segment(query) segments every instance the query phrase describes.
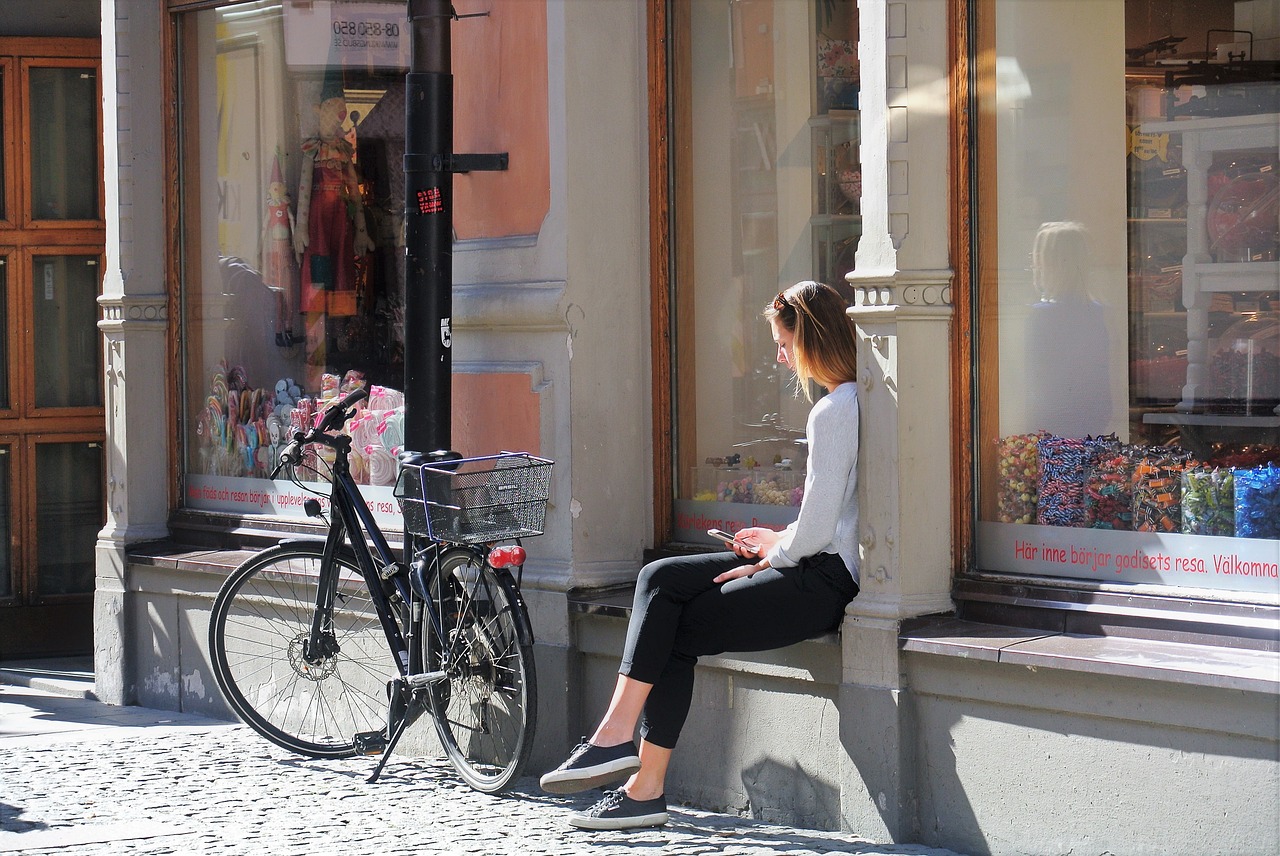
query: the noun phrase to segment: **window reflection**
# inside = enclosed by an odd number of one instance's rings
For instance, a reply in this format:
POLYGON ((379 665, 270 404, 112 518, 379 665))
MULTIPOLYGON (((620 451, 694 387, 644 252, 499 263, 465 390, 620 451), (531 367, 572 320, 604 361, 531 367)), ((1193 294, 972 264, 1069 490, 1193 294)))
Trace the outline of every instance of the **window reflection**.
MULTIPOLYGON (((192 79, 181 104, 184 131, 182 204, 186 221, 183 334, 186 365, 187 501, 191 506, 248 513, 303 515, 289 482, 245 483, 268 478, 293 431, 311 426, 315 413, 340 394, 362 385, 372 392, 366 408, 351 424, 353 473, 360 482, 388 489, 394 478, 394 456, 403 442, 403 293, 404 81, 409 45, 402 2, 317 2, 304 4, 251 3, 184 14, 181 18, 184 72, 192 79)), ((309 458, 299 476, 312 480, 325 461, 309 458)))
POLYGON ((676 27, 688 29, 687 55, 675 58, 675 156, 678 181, 674 197, 674 276, 676 469, 675 536, 677 540, 712 543, 704 531, 710 526, 726 529, 755 522, 780 528, 795 518, 803 487, 806 452, 803 441, 809 404, 796 396, 791 373, 778 366, 775 347, 760 314, 782 287, 813 278, 844 290, 861 232, 861 177, 857 6, 852 0, 801 2, 691 0, 675 4, 676 27))
POLYGON ((979 4, 977 50, 998 57, 988 81, 980 81, 978 257, 981 515, 976 542, 983 569, 1122 582, 1260 591, 1274 588, 1280 500, 1280 36, 1280 20, 1250 14, 1252 5, 1201 0, 1037 3, 991 0, 979 4))

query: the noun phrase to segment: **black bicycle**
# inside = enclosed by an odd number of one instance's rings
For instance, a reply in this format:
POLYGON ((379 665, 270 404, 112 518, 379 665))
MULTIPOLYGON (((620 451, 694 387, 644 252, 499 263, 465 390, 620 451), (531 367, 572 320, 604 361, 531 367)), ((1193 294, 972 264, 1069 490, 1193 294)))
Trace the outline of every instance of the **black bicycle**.
POLYGON ((288 539, 253 556, 231 572, 212 604, 209 633, 214 675, 229 704, 245 723, 277 745, 312 758, 382 754, 369 780, 376 780, 405 730, 428 710, 443 748, 456 770, 474 789, 493 794, 520 776, 532 748, 537 707, 532 628, 519 586, 526 554, 519 539, 541 534, 553 462, 520 452, 466 459, 454 452, 401 453, 396 490, 405 524, 403 557, 398 559, 370 512, 349 469, 351 438, 338 432, 367 393, 358 389, 329 407, 310 431, 296 433, 281 455, 279 471, 305 489, 298 472, 314 471, 331 482, 326 506, 318 497, 303 504, 308 515, 329 519, 326 539, 288 539))

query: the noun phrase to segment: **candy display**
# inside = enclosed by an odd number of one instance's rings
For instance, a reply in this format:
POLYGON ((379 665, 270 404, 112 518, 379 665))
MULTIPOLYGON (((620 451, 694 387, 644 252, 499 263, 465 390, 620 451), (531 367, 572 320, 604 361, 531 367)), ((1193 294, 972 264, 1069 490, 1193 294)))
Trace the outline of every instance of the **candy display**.
POLYGON ((1087 476, 1085 488, 1086 526, 1090 528, 1121 530, 1131 530, 1133 517, 1132 504, 1132 488, 1135 466, 1135 458, 1141 452, 1131 446, 1122 446, 1112 452, 1101 454, 1087 476))
MULTIPOLYGON (((280 451, 295 433, 313 427, 330 399, 366 385, 364 374, 349 370, 345 375, 325 374, 319 399, 307 395, 292 378, 280 378, 270 390, 253 388, 244 369, 220 363, 210 378, 210 391, 205 408, 197 417, 198 454, 202 473, 221 476, 268 478, 279 462, 280 451)), ((352 436, 351 472, 358 483, 385 486, 395 484, 396 456, 403 446, 404 396, 400 391, 375 385, 344 430, 352 436)), ((296 475, 304 480, 316 478, 314 471, 332 460, 332 450, 303 449, 303 459, 296 475)))
POLYGON ((804 491, 804 473, 791 469, 790 459, 775 457, 772 467, 751 457, 743 459, 739 454, 726 458, 709 458, 706 466, 693 468, 695 488, 693 497, 694 501, 702 501, 799 507, 804 491))
POLYGON ((272 390, 251 388, 243 369, 239 367, 229 368, 224 362, 219 364, 210 379, 210 391, 203 410, 197 417, 196 428, 199 444, 198 455, 203 472, 223 476, 265 476, 269 471, 271 437, 266 421, 274 412, 275 396, 272 390))
POLYGON ((754 503, 759 504, 799 507, 803 494, 803 484, 795 484, 795 473, 763 471, 757 475, 753 489, 754 503))
POLYGON ((1050 436, 1037 441, 1038 465, 1038 490, 1036 510, 1036 522, 1041 525, 1072 527, 1084 527, 1087 522, 1085 498, 1085 485, 1088 474, 1101 454, 1108 449, 1113 449, 1119 444, 1114 434, 1103 437, 1089 437, 1082 439, 1050 436))
POLYGON ((1248 538, 1275 539, 1280 538, 1280 467, 1269 465, 1250 469, 1237 469, 1233 470, 1234 490, 1235 532, 1237 537, 1248 538))
POLYGON ((1259 445, 1243 446, 1220 445, 1207 451, 1204 462, 1178 446, 1123 445, 1114 434, 1080 439, 1039 432, 1002 437, 996 440, 1000 482, 997 493, 997 522, 1204 535, 1224 537, 1280 538, 1280 447, 1259 445))
POLYGON ((720 483, 717 487, 716 494, 716 500, 721 502, 744 503, 754 503, 754 478, 748 474, 738 478, 733 478, 720 483))
POLYGON ((1181 531, 1186 534, 1232 537, 1235 533, 1234 479, 1232 470, 1218 467, 1196 467, 1183 470, 1181 488, 1181 531))
POLYGON ((1049 436, 1046 431, 1027 434, 1013 435, 997 440, 999 479, 997 498, 997 521, 1005 523, 1035 523, 1038 492, 1038 455, 1037 442, 1049 436))
POLYGON ((1160 532, 1179 532, 1181 527, 1181 495, 1182 473, 1192 459, 1189 453, 1170 447, 1152 447, 1146 451, 1134 469, 1132 505, 1133 509, 1133 529, 1137 531, 1160 532))

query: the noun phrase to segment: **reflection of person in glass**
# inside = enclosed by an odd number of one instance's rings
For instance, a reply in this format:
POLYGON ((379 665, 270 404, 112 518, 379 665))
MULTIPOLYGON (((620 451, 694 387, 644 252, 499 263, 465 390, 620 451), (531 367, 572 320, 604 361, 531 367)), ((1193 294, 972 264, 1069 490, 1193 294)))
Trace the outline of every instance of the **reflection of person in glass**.
POLYGON ((324 366, 324 321, 328 316, 348 316, 356 314, 357 257, 370 253, 374 246, 367 233, 355 158, 355 149, 342 128, 348 109, 339 75, 328 74, 315 109, 318 133, 304 141, 293 249, 301 265, 301 307, 306 317, 309 358, 313 365, 324 366))
POLYGON ((272 167, 266 198, 267 213, 264 221, 262 279, 275 293, 277 302, 277 315, 275 323, 275 340, 277 345, 287 347, 295 343, 293 324, 296 307, 296 269, 292 244, 295 227, 294 217, 280 168, 278 152, 272 167))
POLYGON ((1079 222, 1047 222, 1038 229, 1032 252, 1033 282, 1041 299, 1032 306, 1027 328, 1026 351, 1028 390, 1028 417, 1032 428, 1046 430, 1061 436, 1078 437, 1105 432, 1112 414, 1110 381, 1108 374, 1109 346, 1104 306, 1090 296, 1087 281, 1090 258, 1087 231, 1079 222))
POLYGON ((607 712, 589 741, 578 746, 561 766, 541 777, 542 788, 554 793, 574 793, 627 778, 621 789, 609 792, 593 807, 570 817, 571 825, 595 829, 620 829, 660 825, 668 821, 663 787, 668 764, 690 707, 697 657, 725 652, 769 650, 798 642, 835 628, 858 590, 856 474, 859 425, 855 333, 843 300, 830 286, 804 281, 781 292, 764 312, 778 347, 777 361, 792 369, 805 392, 811 379, 830 392, 812 407, 807 426, 809 456, 804 495, 797 520, 781 532, 754 526, 734 532, 732 552, 670 557, 649 564, 640 572, 617 684, 607 712), (641 746, 632 742, 636 722, 641 722, 641 746))

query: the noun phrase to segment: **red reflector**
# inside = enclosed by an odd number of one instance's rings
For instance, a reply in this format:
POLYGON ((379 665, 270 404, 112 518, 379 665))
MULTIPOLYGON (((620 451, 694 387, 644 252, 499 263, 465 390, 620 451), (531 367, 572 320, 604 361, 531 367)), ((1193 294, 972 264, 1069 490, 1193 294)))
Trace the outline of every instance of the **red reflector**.
POLYGON ((524 565, 527 555, 526 551, 522 546, 514 545, 507 545, 493 548, 489 555, 489 564, 495 568, 503 568, 524 565))

